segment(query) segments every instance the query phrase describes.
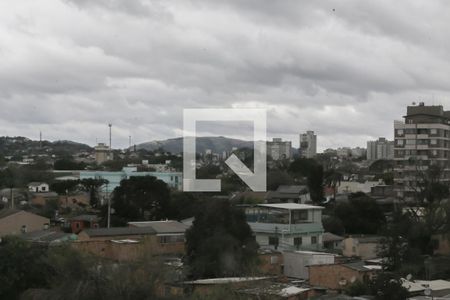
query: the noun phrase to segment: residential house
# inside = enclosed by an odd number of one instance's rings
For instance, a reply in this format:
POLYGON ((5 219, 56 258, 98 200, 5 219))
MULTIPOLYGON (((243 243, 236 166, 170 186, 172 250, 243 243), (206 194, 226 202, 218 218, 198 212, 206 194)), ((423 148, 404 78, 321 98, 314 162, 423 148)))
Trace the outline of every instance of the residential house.
POLYGON ((96 228, 100 227, 99 226, 99 218, 95 215, 90 215, 85 214, 74 217, 72 217, 69 221, 72 234, 73 233, 77 234, 85 229, 96 228))
POLYGON ((338 264, 334 264, 312 265, 308 266, 309 270, 309 284, 313 287, 320 287, 332 290, 343 290, 351 284, 357 281, 366 282, 370 280, 381 270, 381 266, 377 265, 369 265, 362 261, 358 261, 356 262, 338 264))
POLYGON ((323 252, 309 251, 283 251, 284 271, 284 275, 288 277, 303 279, 309 279, 309 273, 308 266, 314 265, 335 264, 335 254, 327 253, 323 252))
POLYGON ((355 181, 341 181, 340 185, 337 187, 338 191, 337 190, 338 194, 346 194, 360 192, 369 193, 371 192, 371 188, 378 185, 382 185, 383 183, 379 181, 367 181, 363 182, 355 181))
POLYGON ((342 252, 344 256, 349 257, 358 257, 364 260, 378 257, 377 253, 381 245, 382 237, 378 236, 358 235, 353 235, 343 240, 343 250, 342 252))
POLYGON ((79 249, 101 257, 112 259, 118 261, 133 261, 147 255, 153 256, 158 255, 169 255, 178 256, 184 254, 184 243, 179 242, 171 243, 161 239, 157 234, 153 227, 132 227, 117 227, 107 228, 85 229, 78 234, 78 241, 74 242, 73 246, 79 249))
POLYGON ((261 274, 279 276, 283 274, 283 253, 279 251, 271 249, 258 249, 258 258, 260 262, 258 266, 259 271, 261 274))
POLYGON ((232 290, 244 289, 256 286, 266 286, 270 281, 270 277, 226 277, 224 278, 215 278, 201 279, 190 281, 186 281, 182 282, 185 291, 187 291, 187 294, 195 294, 199 296, 203 296, 203 298, 208 298, 206 297, 215 291, 213 290, 220 289, 226 287, 232 290))
POLYGON ((160 247, 163 248, 165 253, 178 254, 185 254, 185 233, 189 226, 180 222, 176 221, 166 220, 168 221, 156 221, 134 222, 128 222, 129 227, 144 228, 150 227, 155 231, 160 247))
POLYGON ((307 186, 299 185, 280 185, 276 191, 270 191, 267 193, 266 200, 267 203, 305 203, 311 200, 307 186))
POLYGON ((21 238, 30 242, 37 244, 49 245, 50 246, 60 244, 66 242, 71 242, 77 239, 77 235, 48 229, 36 231, 25 233, 20 236, 21 238))
POLYGON ((0 211, 0 236, 11 235, 16 235, 20 234, 44 229, 48 227, 50 223, 50 219, 28 212, 23 210, 11 209, 4 209, 0 211))
POLYGON ((323 247, 328 250, 335 251, 342 251, 342 246, 343 248, 342 242, 345 238, 331 233, 329 232, 325 232, 323 235, 323 247))
POLYGON ((49 186, 47 183, 41 182, 30 182, 28 185, 28 190, 31 192, 39 193, 44 192, 48 192, 49 190, 49 186))
POLYGON ((254 233, 258 244, 263 248, 281 249, 290 250, 318 250, 322 248, 322 236, 323 232, 322 219, 322 211, 323 207, 296 203, 276 203, 272 204, 263 204, 247 207, 245 210, 247 221, 254 233))

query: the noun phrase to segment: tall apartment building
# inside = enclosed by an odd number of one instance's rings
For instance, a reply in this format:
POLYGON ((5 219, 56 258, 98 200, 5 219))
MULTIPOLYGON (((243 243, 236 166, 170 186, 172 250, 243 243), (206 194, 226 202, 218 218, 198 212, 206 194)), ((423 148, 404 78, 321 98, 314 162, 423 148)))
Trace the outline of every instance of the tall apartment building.
POLYGON ((394 135, 395 133, 394 156, 395 163, 394 172, 395 189, 398 197, 406 199, 412 199, 416 189, 414 188, 421 179, 423 175, 423 171, 427 170, 430 165, 439 165, 444 171, 440 179, 447 182, 450 177, 449 161, 450 153, 450 111, 445 111, 441 105, 435 106, 427 106, 422 102, 418 105, 408 106, 406 116, 404 116, 405 121, 394 121, 394 135))
POLYGON ((367 144, 367 160, 371 160, 388 159, 390 160, 394 158, 394 143, 393 141, 389 141, 385 138, 381 137, 377 140, 373 141, 368 141, 367 144))
POLYGON ((271 157, 273 160, 290 159, 292 155, 291 150, 292 152, 292 145, 291 141, 284 141, 283 142, 281 138, 273 138, 272 142, 267 142, 267 155, 271 157))
POLYGON ((314 131, 307 131, 306 133, 300 134, 300 155, 303 157, 308 158, 312 158, 316 155, 317 151, 317 137, 314 133, 314 131))

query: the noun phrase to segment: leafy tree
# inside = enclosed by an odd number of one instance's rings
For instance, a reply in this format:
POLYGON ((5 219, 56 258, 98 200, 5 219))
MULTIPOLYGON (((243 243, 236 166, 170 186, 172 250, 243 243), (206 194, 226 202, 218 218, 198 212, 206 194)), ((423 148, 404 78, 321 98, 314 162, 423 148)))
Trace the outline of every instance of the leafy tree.
POLYGON ((228 201, 216 200, 206 203, 205 209, 197 211, 192 227, 187 230, 186 235, 186 261, 189 267, 189 277, 194 278, 221 277, 234 276, 242 276, 251 273, 254 266, 257 260, 257 250, 258 246, 254 238, 252 231, 246 221, 243 211, 231 206, 228 201))
POLYGON ((70 158, 61 158, 63 159, 56 160, 54 164, 54 169, 57 170, 83 170, 86 168, 86 164, 82 162, 77 162, 70 158))
POLYGON ((196 177, 202 179, 214 179, 218 177, 216 176, 222 173, 222 171, 219 166, 211 165, 205 165, 207 166, 203 166, 196 170, 196 177))
POLYGON ((119 224, 125 224, 129 221, 161 220, 168 217, 169 213, 170 197, 170 191, 166 183, 152 176, 136 176, 121 181, 120 186, 115 189, 113 193, 112 206, 115 210, 116 220, 119 224))
POLYGON ((383 180, 385 184, 389 185, 393 185, 394 183, 394 173, 392 172, 384 172, 386 173, 378 174, 374 177, 374 180, 383 180))
POLYGON ((403 287, 400 278, 391 273, 386 272, 382 272, 377 275, 375 279, 371 283, 371 291, 372 295, 375 295, 375 299, 380 300, 405 300, 409 298, 409 293, 407 289, 403 287))
POLYGON ((381 159, 373 162, 369 167, 369 171, 373 173, 383 173, 392 171, 394 167, 394 162, 393 160, 389 160, 381 159))
POLYGON ((50 187, 51 190, 54 191, 60 195, 64 195, 67 193, 65 192, 70 192, 75 191, 80 182, 79 180, 65 180, 61 181, 57 181, 51 184, 50 187))
POLYGON ((41 247, 34 247, 29 243, 24 241, 18 237, 10 236, 2 237, 0 244, 0 299, 17 299, 24 290, 31 288, 40 288, 48 286, 48 277, 51 271, 45 259, 46 255, 46 249, 41 247))
POLYGON ((278 170, 273 170, 275 171, 271 171, 267 172, 267 190, 275 190, 281 185, 289 185, 294 183, 293 179, 286 171, 278 170))
POLYGON ((196 194, 192 193, 188 193, 175 191, 171 193, 168 217, 175 220, 180 220, 192 217, 198 209, 202 209, 201 206, 203 202, 196 194))
POLYGON ((345 233, 345 228, 343 223, 341 219, 335 216, 324 216, 322 220, 322 222, 325 232, 329 232, 338 235, 344 235, 345 233))
POLYGON ((295 175, 307 178, 307 183, 311 197, 314 202, 321 202, 323 199, 323 189, 324 173, 322 165, 318 164, 315 160, 311 159, 300 158, 292 162, 288 170, 295 175))
POLYGON ((443 167, 438 165, 431 165, 424 169, 420 166, 421 161, 415 161, 416 167, 416 171, 414 175, 415 179, 407 186, 414 191, 413 194, 415 205, 412 206, 404 203, 408 215, 411 219, 411 226, 417 229, 410 235, 417 237, 409 242, 421 244, 421 250, 423 254, 432 254, 433 250, 431 238, 433 235, 446 234, 450 231, 450 203, 448 199, 450 195, 450 191, 449 186, 444 175, 443 167))
POLYGON ((385 218, 383 213, 376 201, 363 193, 353 193, 349 197, 349 203, 340 203, 336 205, 335 214, 343 223, 346 231, 346 233, 357 234, 376 234, 381 230, 385 223, 385 218))
POLYGON ((339 186, 340 185, 343 178, 343 175, 339 172, 334 169, 330 169, 326 171, 324 176, 325 178, 325 183, 329 188, 333 188, 333 199, 337 198, 336 197, 336 192, 337 186, 339 186))
POLYGON ((370 286, 366 283, 359 280, 357 280, 346 288, 345 293, 350 296, 354 296, 369 295, 370 293, 370 286))
POLYGON ((96 208, 99 202, 99 188, 104 185, 108 184, 108 180, 100 178, 101 179, 91 178, 85 178, 87 179, 83 179, 79 182, 85 191, 89 192, 90 198, 90 206, 96 208))

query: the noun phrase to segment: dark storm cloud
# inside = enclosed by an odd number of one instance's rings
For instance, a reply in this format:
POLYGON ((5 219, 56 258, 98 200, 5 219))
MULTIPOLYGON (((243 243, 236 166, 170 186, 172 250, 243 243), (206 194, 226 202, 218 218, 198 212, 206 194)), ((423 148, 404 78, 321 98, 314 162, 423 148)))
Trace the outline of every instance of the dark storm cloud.
MULTIPOLYGON (((318 132, 320 148, 348 145, 364 145, 366 140, 382 136, 392 137, 393 120, 402 118, 407 104, 421 100, 450 107, 448 76, 450 68, 450 41, 447 37, 449 4, 444 1, 282 1, 191 1, 47 0, 31 2, 21 0, 0 4, 0 126, 2 134, 21 135, 37 138, 40 129, 48 139, 71 139, 92 144, 107 139, 107 123, 112 121, 116 146, 127 146, 129 134, 137 142, 182 135, 182 108, 209 107, 254 107, 267 108, 269 113, 268 136, 280 136, 298 143, 298 133, 310 129, 318 132)), ((239 135, 234 128, 222 135, 239 135)))

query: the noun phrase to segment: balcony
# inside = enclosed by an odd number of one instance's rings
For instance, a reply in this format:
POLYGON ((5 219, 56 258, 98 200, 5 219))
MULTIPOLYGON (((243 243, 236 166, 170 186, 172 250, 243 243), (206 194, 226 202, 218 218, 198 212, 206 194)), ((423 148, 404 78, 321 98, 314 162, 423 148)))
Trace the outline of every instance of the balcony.
POLYGON ((255 222, 249 222, 248 224, 254 232, 261 233, 296 234, 305 234, 323 232, 323 227, 321 223, 312 223, 290 224, 285 224, 263 223, 255 222))

